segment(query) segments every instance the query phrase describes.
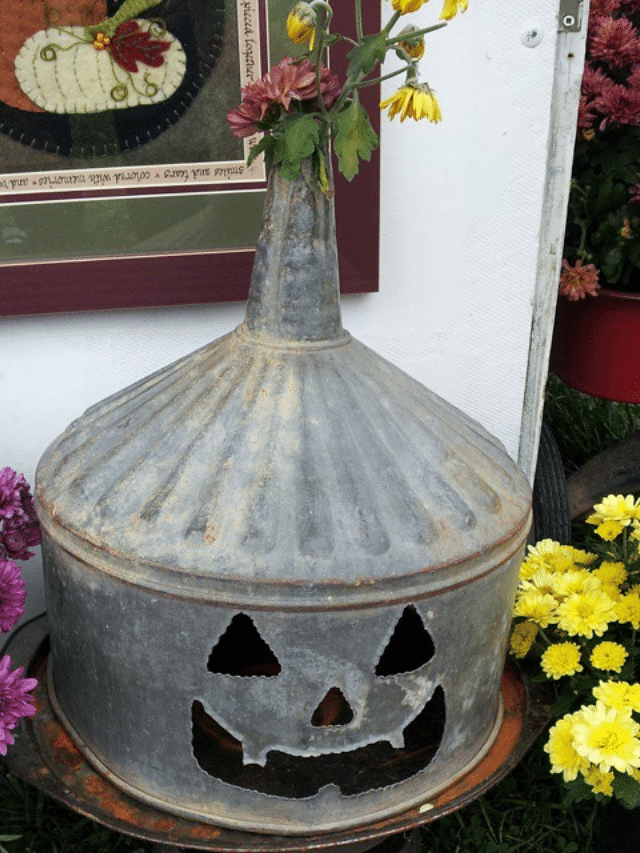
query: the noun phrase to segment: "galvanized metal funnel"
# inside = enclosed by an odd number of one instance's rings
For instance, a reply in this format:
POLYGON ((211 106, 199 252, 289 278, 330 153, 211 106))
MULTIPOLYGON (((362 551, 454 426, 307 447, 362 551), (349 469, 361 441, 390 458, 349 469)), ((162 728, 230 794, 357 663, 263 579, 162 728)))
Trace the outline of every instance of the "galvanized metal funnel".
POLYGON ((37 473, 37 505, 43 531, 53 667, 50 689, 62 720, 88 759, 132 795, 168 811, 219 824, 270 833, 305 834, 364 824, 423 802, 479 762, 501 723, 500 684, 518 565, 529 524, 529 486, 499 443, 476 423, 354 339, 341 328, 332 208, 307 173, 293 183, 272 175, 245 323, 234 332, 95 406, 76 421, 44 454, 37 473))

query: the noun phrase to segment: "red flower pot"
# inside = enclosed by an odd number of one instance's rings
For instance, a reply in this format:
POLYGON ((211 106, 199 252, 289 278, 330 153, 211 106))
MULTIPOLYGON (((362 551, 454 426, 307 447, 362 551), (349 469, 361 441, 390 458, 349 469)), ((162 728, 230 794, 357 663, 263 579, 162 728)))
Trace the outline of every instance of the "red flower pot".
POLYGON ((552 371, 569 386, 595 397, 627 403, 640 403, 640 294, 603 289, 596 297, 587 297, 577 302, 570 302, 562 297, 558 298, 550 364, 552 371))

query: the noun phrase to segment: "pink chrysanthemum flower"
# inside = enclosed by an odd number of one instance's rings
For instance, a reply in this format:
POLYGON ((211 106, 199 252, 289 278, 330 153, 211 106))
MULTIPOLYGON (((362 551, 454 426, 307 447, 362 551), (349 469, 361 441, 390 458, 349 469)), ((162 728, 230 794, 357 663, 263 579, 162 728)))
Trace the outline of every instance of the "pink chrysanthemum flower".
POLYGON ((560 294, 564 296, 571 301, 577 301, 587 295, 596 296, 600 288, 598 281, 598 271, 593 263, 583 266, 581 260, 577 260, 575 265, 573 266, 564 258, 562 264, 563 269, 560 275, 560 294))
MULTIPOLYGON (((306 59, 296 62, 287 56, 258 81, 251 83, 242 89, 242 102, 239 107, 229 112, 227 118, 234 134, 238 136, 249 136, 261 129, 258 123, 264 121, 273 107, 278 105, 288 112, 292 102, 313 101, 317 98, 315 66, 306 59)), ((327 109, 332 105, 340 93, 341 87, 337 77, 325 67, 321 67, 320 78, 320 90, 323 102, 327 109)))
POLYGON ((22 677, 24 669, 20 667, 10 672, 11 658, 6 654, 0 661, 0 755, 6 755, 8 745, 15 743, 11 732, 21 718, 32 716, 36 710, 33 704, 34 700, 29 691, 33 690, 38 683, 36 679, 22 677))
POLYGON ((589 8, 590 16, 591 20, 597 17, 607 17, 618 10, 620 5, 620 0, 591 0, 589 8))
POLYGON ((612 122, 621 125, 630 125, 635 126, 640 124, 640 90, 634 89, 622 84, 613 84, 606 89, 594 100, 593 105, 596 110, 605 117, 600 124, 600 129, 604 130, 607 125, 612 122))
POLYGON ((629 19, 623 18, 601 17, 596 19, 592 34, 589 41, 589 56, 593 59, 605 62, 612 68, 619 68, 640 60, 640 41, 637 31, 629 19))
POLYGON ((601 95, 609 88, 613 85, 613 82, 602 69, 594 67, 587 63, 584 69, 581 85, 581 92, 589 101, 601 95))
POLYGON ((23 614, 26 595, 26 588, 21 576, 20 568, 17 564, 0 558, 0 631, 4 632, 9 631, 23 614))

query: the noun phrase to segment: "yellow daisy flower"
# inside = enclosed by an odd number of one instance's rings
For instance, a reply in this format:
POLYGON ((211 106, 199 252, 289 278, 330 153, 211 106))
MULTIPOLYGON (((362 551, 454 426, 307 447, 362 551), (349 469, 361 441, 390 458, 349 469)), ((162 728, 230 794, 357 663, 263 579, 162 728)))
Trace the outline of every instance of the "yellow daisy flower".
POLYGON ((616 682, 612 681, 600 681, 597 687, 593 688, 593 696, 609 707, 626 712, 640 712, 640 684, 620 681, 616 682))
POLYGON ((562 599, 574 594, 588 592, 600 589, 602 582, 589 571, 585 569, 573 569, 561 574, 554 574, 553 579, 553 593, 557 598, 562 599))
POLYGON ((573 730, 573 725, 576 714, 569 714, 562 718, 550 729, 548 741, 543 748, 549 755, 552 773, 562 773, 565 782, 574 781, 577 777, 578 772, 584 773, 589 767, 589 762, 576 751, 573 744, 574 739, 573 730))
POLYGON ((286 30, 288 38, 296 44, 309 43, 309 50, 313 50, 315 44, 316 30, 315 26, 316 18, 313 8, 307 2, 299 2, 294 7, 289 14, 286 21, 286 30))
POLYGON ((532 620, 545 629, 551 623, 556 621, 556 600, 550 595, 541 594, 537 589, 530 589, 519 596, 516 601, 514 609, 514 615, 523 617, 532 620))
POLYGON ((547 569, 539 569, 530 579, 522 581, 521 590, 525 591, 533 588, 544 594, 553 594, 556 575, 547 569))
POLYGON ((604 641, 596 645, 593 650, 590 657, 590 662, 596 669, 620 672, 624 664, 628 654, 624 647, 619 643, 604 641))
POLYGON ((636 631, 640 626, 640 594, 636 592, 631 592, 618 599, 615 603, 615 614, 618 621, 624 623, 629 622, 636 631))
POLYGON ((418 11, 427 0, 392 0, 392 6, 395 11, 398 11, 402 14, 412 13, 413 12, 418 11))
POLYGON ((580 660, 580 649, 577 644, 570 642, 564 642, 549 646, 542 655, 540 663, 543 670, 548 677, 556 680, 564 676, 572 675, 583 670, 580 660))
POLYGON ((465 12, 468 7, 468 0, 445 0, 440 19, 445 20, 450 20, 456 15, 458 11, 465 12))
POLYGON ((590 785, 594 794, 601 793, 609 796, 613 795, 612 783, 614 779, 614 773, 610 771, 606 772, 601 771, 597 766, 593 765, 582 773, 586 783, 590 785))
POLYGON ((601 584, 601 591, 608 595, 614 602, 620 599, 623 594, 621 590, 617 585, 611 584, 601 584))
POLYGON ((623 528, 629 526, 633 520, 639 518, 640 508, 640 500, 635 500, 632 495, 608 495, 598 504, 594 505, 594 512, 586 518, 588 524, 596 525, 596 533, 606 541, 612 541, 622 532, 623 528))
POLYGON ((537 635, 538 627, 534 622, 527 620, 514 625, 511 635, 510 642, 510 649, 516 658, 521 659, 525 657, 529 651, 537 635))
POLYGON ((604 593, 600 590, 594 590, 586 592, 574 594, 570 596, 557 607, 557 624, 559 629, 565 631, 571 636, 583 636, 590 639, 595 634, 600 637, 606 630, 609 623, 615 619, 615 603, 604 593))
POLYGON ((593 570, 593 574, 601 580, 602 584, 610 584, 621 585, 627 578, 627 572, 623 562, 617 562, 603 561, 599 567, 593 570))
POLYGON ((640 741, 637 736, 640 731, 640 725, 631 718, 630 712, 608 707, 599 701, 596 705, 584 707, 578 712, 579 718, 573 723, 574 745, 576 752, 604 772, 609 772, 613 768, 623 773, 632 772, 634 768, 640 767, 640 741))
POLYGON ((521 566, 520 573, 521 580, 531 579, 539 569, 546 569, 555 573, 563 573, 576 568, 576 564, 581 565, 587 565, 597 557, 568 545, 563 545, 550 539, 539 540, 535 545, 528 546, 528 553, 521 566))
POLYGON ((425 118, 429 121, 435 123, 441 121, 442 117, 437 99, 427 85, 406 84, 395 92, 392 96, 380 104, 381 109, 389 108, 389 118, 393 119, 396 114, 400 113, 402 122, 408 117, 418 120, 425 118))

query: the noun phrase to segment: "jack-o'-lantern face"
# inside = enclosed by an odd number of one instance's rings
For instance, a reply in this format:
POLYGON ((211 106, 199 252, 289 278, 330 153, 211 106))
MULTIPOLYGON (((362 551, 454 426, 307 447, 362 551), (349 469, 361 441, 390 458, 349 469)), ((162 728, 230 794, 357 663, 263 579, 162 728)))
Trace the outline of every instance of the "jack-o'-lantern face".
POLYGON ((320 620, 304 636, 305 646, 295 644, 300 635, 269 623, 269 617, 235 614, 209 655, 207 688, 191 707, 194 755, 200 767, 210 775, 235 786, 281 797, 296 798, 314 796, 324 785, 333 784, 346 796, 402 782, 428 766, 442 741, 445 719, 445 696, 433 665, 437 650, 415 606, 409 605, 382 628, 381 652, 363 650, 364 637, 370 636, 372 619, 359 630, 353 624, 341 632, 320 620))

